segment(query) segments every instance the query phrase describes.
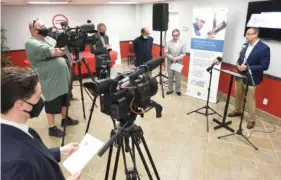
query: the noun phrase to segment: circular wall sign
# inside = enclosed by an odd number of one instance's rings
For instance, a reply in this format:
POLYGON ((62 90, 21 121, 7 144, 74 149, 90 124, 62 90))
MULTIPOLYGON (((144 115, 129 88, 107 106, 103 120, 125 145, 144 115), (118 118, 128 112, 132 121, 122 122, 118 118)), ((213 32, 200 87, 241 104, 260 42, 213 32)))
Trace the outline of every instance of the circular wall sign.
POLYGON ((62 22, 67 21, 65 22, 69 23, 68 20, 68 18, 62 14, 57 14, 53 17, 52 22, 53 25, 56 29, 61 30, 62 30, 62 28, 60 24, 62 22))

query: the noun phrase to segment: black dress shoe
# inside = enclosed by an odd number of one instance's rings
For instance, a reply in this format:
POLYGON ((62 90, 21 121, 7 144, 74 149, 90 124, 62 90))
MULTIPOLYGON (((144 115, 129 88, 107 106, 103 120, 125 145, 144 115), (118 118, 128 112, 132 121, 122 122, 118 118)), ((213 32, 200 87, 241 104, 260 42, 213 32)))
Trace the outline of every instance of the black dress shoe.
POLYGON ((234 111, 230 113, 229 112, 228 117, 237 117, 242 116, 242 113, 234 111))
POLYGON ((168 91, 167 90, 166 95, 168 95, 174 92, 172 91, 168 91))
POLYGON ((73 96, 69 99, 72 101, 79 101, 79 98, 73 97, 73 96))
POLYGON ((175 93, 179 96, 181 96, 181 92, 177 92, 175 93))
POLYGON ((64 132, 56 127, 55 125, 54 127, 50 127, 49 130, 49 136, 52 136, 60 138, 64 136, 64 132))
POLYGON ((67 127, 68 126, 76 125, 80 122, 77 120, 73 120, 73 119, 69 117, 68 116, 67 121, 64 119, 62 119, 61 124, 62 127, 66 126, 65 125, 65 123, 67 127))

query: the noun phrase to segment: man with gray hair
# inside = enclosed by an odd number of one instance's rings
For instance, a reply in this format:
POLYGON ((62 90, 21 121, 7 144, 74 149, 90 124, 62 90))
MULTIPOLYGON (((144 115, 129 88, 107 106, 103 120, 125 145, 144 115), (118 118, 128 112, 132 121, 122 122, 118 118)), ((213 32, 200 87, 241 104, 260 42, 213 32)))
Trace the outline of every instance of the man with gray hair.
POLYGON ((32 37, 25 43, 25 50, 28 58, 31 64, 32 69, 38 73, 39 75, 40 82, 42 86, 42 92, 45 99, 45 109, 49 125, 49 136, 62 137, 64 136, 64 132, 56 127, 55 120, 55 114, 61 114, 62 119, 61 126, 68 125, 76 125, 80 122, 69 117, 68 117, 66 122, 66 108, 69 104, 68 93, 69 92, 70 76, 69 70, 66 61, 62 56, 64 56, 65 52, 59 48, 55 48, 56 44, 55 40, 48 36, 48 30, 41 19, 34 19, 29 25, 29 29, 32 37))
MULTIPOLYGON (((99 23, 97 26, 98 33, 97 33, 93 36, 93 40, 90 47, 91 51, 91 53, 95 55, 96 71, 97 78, 100 79, 101 76, 100 73, 103 68, 102 67, 102 57, 100 56, 108 54, 109 56, 109 52, 112 48, 111 44, 109 44, 109 38, 106 34, 106 25, 103 23, 99 23)), ((107 67, 108 74, 110 77, 110 67, 107 67)), ((109 57, 110 59, 110 56, 109 57)))
POLYGON ((165 51, 167 59, 168 77, 168 91, 165 93, 168 95, 172 93, 173 93, 173 80, 175 76, 176 82, 176 86, 175 88, 177 95, 181 95, 180 87, 181 89, 181 73, 171 69, 170 68, 173 63, 177 63, 182 64, 182 60, 186 53, 186 46, 184 42, 183 42, 179 39, 180 33, 181 32, 177 29, 174 29, 172 32, 173 39, 167 42, 167 44, 165 48, 165 51))

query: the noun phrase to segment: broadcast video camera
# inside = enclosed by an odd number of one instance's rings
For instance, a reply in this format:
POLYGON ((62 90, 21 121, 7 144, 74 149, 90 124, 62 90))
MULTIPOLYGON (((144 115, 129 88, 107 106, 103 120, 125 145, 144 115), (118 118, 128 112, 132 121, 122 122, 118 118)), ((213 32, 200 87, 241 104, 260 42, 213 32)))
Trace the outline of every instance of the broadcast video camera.
POLYGON ((61 25, 63 29, 63 32, 60 32, 57 36, 57 45, 59 48, 66 47, 70 50, 70 52, 74 54, 75 56, 74 60, 78 60, 79 58, 79 53, 85 50, 86 45, 89 41, 88 33, 94 33, 98 32, 95 29, 95 25, 91 23, 84 24, 80 26, 78 26, 74 28, 69 27, 67 22, 65 21, 66 22, 61 22, 61 25))
MULTIPOLYGON (((101 112, 108 115, 113 119, 119 120, 121 124, 125 124, 128 120, 132 122, 127 125, 132 124, 135 119, 137 115, 143 116, 144 111, 147 107, 151 105, 151 97, 157 93, 158 89, 158 84, 155 78, 150 78, 145 72, 151 71, 159 66, 164 62, 164 58, 160 57, 161 58, 156 58, 149 61, 145 64, 139 67, 131 69, 122 73, 118 73, 116 77, 112 78, 102 79, 93 83, 92 82, 84 83, 84 85, 91 93, 96 95, 100 95, 101 112)), ((156 103, 159 107, 155 107, 157 113, 162 112, 162 107, 156 103)))

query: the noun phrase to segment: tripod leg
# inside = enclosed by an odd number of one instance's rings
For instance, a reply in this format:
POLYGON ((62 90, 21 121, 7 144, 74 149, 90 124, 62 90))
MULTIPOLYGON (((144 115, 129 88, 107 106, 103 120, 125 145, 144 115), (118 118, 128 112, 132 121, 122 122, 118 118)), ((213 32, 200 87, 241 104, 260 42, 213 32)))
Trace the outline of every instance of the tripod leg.
MULTIPOLYGON (((70 103, 70 97, 72 86, 72 77, 69 83, 69 87, 67 97, 68 104, 67 105, 65 117, 65 122, 63 130, 64 134, 62 139, 61 146, 64 146, 65 138, 66 134, 66 130, 67 124, 66 126, 69 116, 68 118, 70 103)), ((74 68, 73 71, 74 73, 74 68)))
POLYGON ((219 115, 221 117, 223 116, 221 115, 213 109, 210 107, 208 108, 211 109, 214 113, 215 114, 219 115))
POLYGON ((222 136, 219 136, 218 139, 220 139, 226 137, 235 135, 237 133, 233 133, 231 134, 226 135, 222 136))
POLYGON ((92 117, 93 111, 94 113, 94 108, 96 100, 97 97, 94 97, 94 99, 92 103, 91 110, 90 108, 90 113, 88 121, 86 130, 85 134, 88 132, 92 117))
POLYGON ((105 180, 108 180, 109 173, 111 161, 113 147, 113 143, 110 147, 108 157, 107 165, 106 169, 105 180))
POLYGON ((121 147, 123 143, 123 137, 122 137, 119 139, 116 140, 121 142, 118 143, 118 149, 117 150, 115 162, 113 174, 112 179, 115 180, 116 180, 116 177, 118 165, 120 154, 121 147))
MULTIPOLYGON (((150 152, 146 142, 143 135, 141 136, 141 140, 142 142, 144 147, 149 159, 155 174, 158 180, 160 180, 160 176, 159 175, 156 167, 153 160, 150 152)), ((138 145, 137 146, 138 148, 138 145)))
POLYGON ((247 138, 242 134, 240 134, 248 143, 252 145, 253 148, 254 146, 255 150, 259 150, 258 149, 252 142, 250 142, 248 138, 247 138))
POLYGON ((194 112, 199 113, 197 112, 207 107, 205 105, 204 107, 197 109, 186 114, 188 115, 194 113, 194 112))
POLYGON ((79 79, 80 87, 81 95, 82 105, 83 111, 83 115, 84 119, 86 119, 85 108, 84 99, 83 90, 82 79, 81 68, 81 64, 79 61, 78 65, 79 79))
POLYGON ((162 77, 160 75, 160 82, 162 93, 162 98, 165 98, 164 92, 163 81, 162 77))
POLYGON ((206 117, 206 122, 207 120, 206 124, 207 122, 207 132, 209 132, 209 123, 208 114, 206 117))
POLYGON ((135 138, 135 137, 132 136, 132 139, 137 148, 139 154, 143 163, 145 168, 150 180, 152 180, 153 179, 150 171, 147 164, 143 154, 139 145, 135 138))
POLYGON ((88 72, 88 74, 91 78, 93 82, 95 82, 95 78, 93 74, 92 74, 88 64, 86 60, 84 59, 86 58, 82 58, 82 61, 86 67, 88 72))
POLYGON ((132 160, 134 168, 134 170, 135 170, 137 175, 137 179, 140 180, 140 177, 136 166, 135 151, 135 146, 133 140, 132 141, 132 151, 130 151, 130 153, 132 160))

